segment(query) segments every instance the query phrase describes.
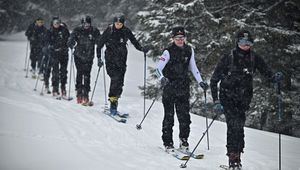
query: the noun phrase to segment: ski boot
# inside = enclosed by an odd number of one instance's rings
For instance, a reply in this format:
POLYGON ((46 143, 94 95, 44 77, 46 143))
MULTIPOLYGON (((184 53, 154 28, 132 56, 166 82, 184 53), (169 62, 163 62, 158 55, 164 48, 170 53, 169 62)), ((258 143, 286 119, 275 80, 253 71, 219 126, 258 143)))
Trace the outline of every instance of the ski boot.
POLYGON ((82 101, 82 96, 77 96, 77 104, 81 104, 83 100, 82 101))
POLYGON ((242 167, 240 157, 240 153, 238 152, 231 152, 227 154, 229 158, 229 170, 243 170, 241 169, 242 167))
POLYGON ((66 92, 66 90, 64 86, 62 86, 61 89, 61 96, 63 99, 67 99, 66 92))
POLYGON ((52 93, 53 97, 58 97, 60 95, 57 87, 53 87, 52 93))
POLYGON ((189 150, 189 143, 188 143, 186 138, 180 138, 180 141, 179 148, 182 152, 187 153, 189 150))
POLYGON ((171 142, 167 144, 164 144, 165 150, 167 153, 174 152, 175 150, 173 143, 174 142, 171 142))
POLYGON ((88 91, 84 89, 83 88, 82 94, 83 92, 82 97, 82 105, 84 106, 88 106, 89 104, 89 98, 88 91))
POLYGON ((51 94, 51 92, 49 88, 49 85, 47 83, 45 86, 45 91, 47 94, 51 94))
POLYGON ((33 80, 34 79, 36 79, 37 78, 35 69, 32 69, 31 72, 33 80))
POLYGON ((44 81, 44 74, 42 73, 40 73, 38 74, 39 80, 44 81))
POLYGON ((76 90, 77 104, 81 104, 83 99, 82 94, 82 90, 80 89, 76 89, 76 90))
POLYGON ((87 96, 82 96, 82 105, 84 106, 88 106, 89 104, 89 97, 87 96))
POLYGON ((115 116, 116 114, 117 116, 118 99, 118 97, 112 96, 108 99, 110 102, 110 111, 111 115, 115 116))

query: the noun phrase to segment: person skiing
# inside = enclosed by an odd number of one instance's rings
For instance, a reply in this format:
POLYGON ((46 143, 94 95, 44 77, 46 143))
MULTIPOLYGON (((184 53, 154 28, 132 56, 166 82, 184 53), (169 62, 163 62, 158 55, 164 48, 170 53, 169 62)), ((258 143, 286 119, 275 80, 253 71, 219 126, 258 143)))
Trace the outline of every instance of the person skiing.
POLYGON ((227 127, 227 155, 229 159, 229 168, 233 170, 240 170, 242 166, 241 163, 241 153, 243 153, 244 143, 244 127, 246 118, 245 113, 249 108, 253 94, 253 76, 256 71, 257 70, 271 81, 272 81, 273 73, 265 62, 261 57, 251 50, 254 41, 250 32, 246 30, 239 30, 236 35, 236 47, 222 57, 218 63, 214 71, 210 81, 211 92, 214 104, 214 109, 219 113, 224 113, 225 115, 227 127), (220 90, 217 86, 220 81, 220 90))
POLYGON ((164 108, 164 118, 162 124, 162 136, 163 144, 165 148, 166 152, 170 152, 174 151, 174 145, 172 136, 174 123, 174 107, 175 107, 177 116, 179 123, 179 137, 180 141, 179 148, 185 152, 189 150, 189 146, 188 139, 190 132, 190 128, 191 120, 189 111, 190 85, 190 79, 188 74, 190 70, 200 86, 205 92, 208 87, 207 83, 203 81, 200 73, 198 69, 196 64, 195 59, 194 49, 190 46, 185 43, 185 31, 184 27, 180 26, 175 26, 172 30, 172 44, 164 50, 162 56, 160 56, 158 64, 156 70, 156 75, 160 81, 163 88, 162 101, 164 108))
POLYGON ((129 28, 125 26, 125 16, 120 13, 114 15, 113 24, 109 25, 100 38, 98 43, 98 47, 101 48, 106 45, 105 55, 105 59, 106 69, 108 74, 111 79, 110 87, 108 96, 110 103, 110 112, 113 116, 117 114, 118 100, 121 96, 123 90, 124 82, 124 78, 126 70, 127 53, 128 53, 126 45, 127 45, 128 38, 136 49, 143 52, 147 53, 149 49, 142 47, 136 39, 132 32, 129 28))
POLYGON ((28 28, 25 33, 25 34, 30 42, 30 53, 31 67, 32 77, 35 78, 36 78, 36 71, 37 69, 40 70, 40 68, 43 56, 43 51, 45 51, 46 45, 47 34, 47 30, 45 26, 44 25, 44 21, 42 18, 38 18, 33 22, 35 23, 30 24, 28 28))
POLYGON ((67 42, 70 35, 69 31, 61 21, 58 17, 53 17, 51 26, 48 33, 48 37, 49 49, 51 57, 52 77, 52 95, 57 97, 60 93, 59 92, 59 83, 61 83, 61 95, 62 97, 66 97, 66 88, 65 86, 67 82, 67 76, 68 54, 68 49, 67 42))
MULTIPOLYGON (((88 104, 89 100, 89 96, 88 94, 90 90, 90 75, 94 57, 95 53, 95 49, 96 41, 100 37, 100 33, 97 28, 92 26, 92 21, 90 16, 87 16, 81 20, 81 26, 75 28, 71 34, 68 42, 68 46, 72 49, 75 47, 74 55, 75 63, 77 71, 76 80, 77 102, 78 104, 82 104, 84 105, 88 104)), ((98 66, 100 67, 104 64, 101 59, 101 49, 97 47, 98 66)))

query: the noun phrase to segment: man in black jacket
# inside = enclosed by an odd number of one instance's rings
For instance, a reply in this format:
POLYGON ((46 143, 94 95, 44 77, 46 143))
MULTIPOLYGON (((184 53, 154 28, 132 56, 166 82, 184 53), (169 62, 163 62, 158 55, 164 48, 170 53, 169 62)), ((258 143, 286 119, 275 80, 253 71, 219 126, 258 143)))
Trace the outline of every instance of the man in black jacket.
POLYGON ((263 59, 251 50, 254 41, 249 31, 245 30, 240 30, 236 36, 236 47, 229 53, 223 56, 217 65, 210 81, 212 97, 215 104, 214 109, 219 112, 224 112, 226 118, 227 128, 227 155, 229 158, 229 166, 231 169, 238 170, 241 168, 241 161, 240 156, 243 151, 244 145, 244 127, 246 118, 244 113, 248 110, 253 94, 253 73, 257 70, 266 77, 272 80, 272 73, 270 69, 263 59), (220 80, 220 85, 219 96, 218 93, 218 84, 220 80))
MULTIPOLYGON (((94 57, 95 53, 95 49, 96 41, 100 36, 99 30, 91 25, 91 16, 87 16, 81 20, 82 25, 74 29, 70 36, 68 43, 68 46, 72 49, 75 47, 74 55, 76 68, 77 68, 76 84, 77 98, 77 103, 85 105, 89 102, 89 96, 88 94, 90 90, 90 75, 94 57)), ((102 65, 101 54, 101 50, 98 46, 97 50, 98 64, 100 68, 102 65)))
POLYGON ((131 30, 124 25, 125 21, 125 18, 123 14, 116 14, 113 20, 113 24, 108 26, 106 30, 103 33, 98 43, 98 47, 101 48, 106 44, 105 60, 107 72, 111 79, 109 94, 108 93, 110 104, 110 111, 112 115, 116 115, 117 113, 118 100, 121 96, 123 89, 125 72, 126 72, 127 51, 127 47, 126 47, 128 39, 129 39, 136 49, 145 52, 149 51, 140 45, 134 36, 131 30))
POLYGON ((50 28, 48 33, 48 37, 49 49, 51 58, 52 74, 52 88, 53 86, 52 92, 53 96, 55 96, 59 95, 59 83, 61 83, 61 93, 62 97, 66 97, 66 88, 65 86, 67 82, 67 76, 68 54, 68 49, 67 42, 70 35, 69 31, 61 21, 58 17, 54 17, 52 21, 52 24, 50 28))
POLYGON ((43 48, 46 48, 47 30, 45 26, 44 25, 44 21, 42 18, 38 18, 33 22, 35 23, 30 24, 28 28, 25 33, 25 34, 30 42, 30 54, 32 77, 35 78, 36 76, 36 72, 37 68, 39 71, 41 64, 41 63, 43 56, 43 48))
POLYGON ((180 142, 179 146, 182 151, 185 152, 189 150, 189 146, 188 139, 190 132, 190 125, 191 123, 189 110, 190 110, 189 100, 190 96, 190 79, 188 74, 190 70, 197 82, 204 91, 206 91, 208 87, 207 83, 203 81, 200 73, 198 69, 195 61, 195 57, 193 48, 185 43, 185 29, 181 26, 177 26, 172 29, 172 35, 173 43, 169 47, 165 49, 157 65, 156 74, 160 81, 163 88, 162 102, 164 107, 164 119, 162 125, 162 136, 163 144, 165 147, 166 152, 170 152, 174 151, 172 129, 174 125, 174 107, 176 110, 176 112, 179 123, 179 129, 180 131, 179 136, 180 142))

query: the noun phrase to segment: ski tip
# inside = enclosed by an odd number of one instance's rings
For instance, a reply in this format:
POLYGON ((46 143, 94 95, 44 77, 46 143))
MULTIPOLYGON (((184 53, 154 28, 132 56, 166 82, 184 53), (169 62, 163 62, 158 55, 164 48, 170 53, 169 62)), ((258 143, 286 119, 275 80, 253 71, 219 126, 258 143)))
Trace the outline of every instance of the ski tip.
POLYGON ((225 170, 229 170, 229 167, 226 165, 219 165, 219 167, 225 170))

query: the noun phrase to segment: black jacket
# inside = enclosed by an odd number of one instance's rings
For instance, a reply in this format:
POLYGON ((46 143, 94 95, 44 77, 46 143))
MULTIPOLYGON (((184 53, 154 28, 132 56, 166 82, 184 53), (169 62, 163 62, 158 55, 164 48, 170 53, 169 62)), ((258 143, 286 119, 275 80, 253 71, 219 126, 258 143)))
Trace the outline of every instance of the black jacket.
POLYGON ((67 42, 70 35, 69 30, 63 25, 61 25, 61 26, 57 28, 51 27, 48 32, 48 40, 49 46, 51 51, 56 52, 62 51, 67 52, 68 50, 67 42))
POLYGON ((30 42, 30 45, 34 47, 43 47, 47 45, 47 31, 46 27, 42 26, 41 27, 37 26, 35 23, 31 23, 28 28, 25 33, 25 34, 30 42))
MULTIPOLYGON (((74 55, 79 58, 82 60, 80 61, 88 62, 92 62, 94 58, 94 52, 97 39, 99 39, 100 35, 100 33, 98 29, 92 26, 88 29, 86 29, 81 26, 76 28, 75 28, 71 34, 69 39, 68 42, 68 46, 70 47, 74 47, 76 44, 74 55)), ((101 50, 98 46, 97 51, 97 56, 100 56, 101 54, 101 50)))
POLYGON ((103 33, 100 39, 99 40, 98 45, 101 49, 104 45, 105 43, 107 50, 115 50, 115 49, 120 47, 122 48, 126 48, 127 43, 128 39, 129 39, 136 49, 142 51, 142 47, 138 42, 130 29, 125 26, 124 25, 121 29, 117 29, 113 26, 115 25, 109 25, 105 31, 103 33))
POLYGON ((253 75, 257 69, 258 71, 270 80, 273 74, 268 66, 260 56, 251 51, 245 52, 237 47, 228 54, 225 54, 221 59, 217 65, 211 78, 210 82, 212 97, 214 101, 218 100, 218 90, 217 85, 220 80, 220 92, 219 96, 221 101, 225 101, 229 99, 235 100, 237 101, 241 101, 245 100, 249 105, 253 95, 253 75))

